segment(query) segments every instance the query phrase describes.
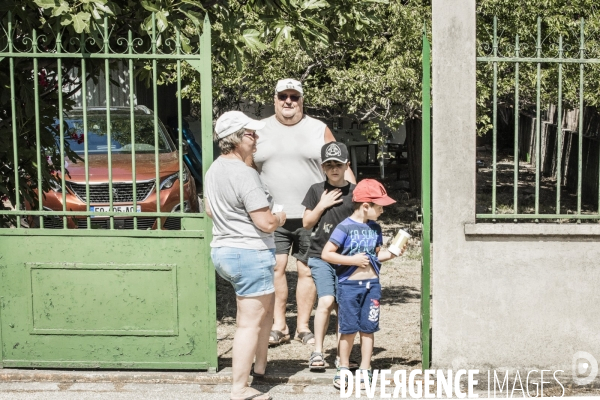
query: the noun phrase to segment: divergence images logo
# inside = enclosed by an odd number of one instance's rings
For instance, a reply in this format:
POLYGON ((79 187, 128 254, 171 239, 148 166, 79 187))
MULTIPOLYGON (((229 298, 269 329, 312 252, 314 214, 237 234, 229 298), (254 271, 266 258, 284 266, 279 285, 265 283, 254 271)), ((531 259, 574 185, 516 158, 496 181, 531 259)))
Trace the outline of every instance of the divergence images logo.
POLYGON ((598 374, 598 363, 596 359, 589 353, 583 351, 579 351, 573 355, 573 361, 572 365, 573 371, 573 379, 576 385, 585 385, 589 384, 594 381, 594 380, 598 374))

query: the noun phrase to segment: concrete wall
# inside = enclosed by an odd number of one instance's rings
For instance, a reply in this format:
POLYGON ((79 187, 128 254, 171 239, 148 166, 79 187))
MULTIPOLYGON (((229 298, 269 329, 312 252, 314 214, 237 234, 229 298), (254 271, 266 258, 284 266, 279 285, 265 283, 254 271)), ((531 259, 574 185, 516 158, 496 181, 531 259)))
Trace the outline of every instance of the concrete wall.
POLYGON ((432 204, 433 208, 432 315, 432 359, 434 368, 449 367, 453 368, 476 367, 481 369, 502 368, 526 368, 562 369, 571 374, 574 352, 585 351, 600 360, 600 265, 600 224, 547 224, 475 223, 475 140, 476 136, 475 73, 476 54, 475 19, 475 0, 433 0, 433 135, 432 204))

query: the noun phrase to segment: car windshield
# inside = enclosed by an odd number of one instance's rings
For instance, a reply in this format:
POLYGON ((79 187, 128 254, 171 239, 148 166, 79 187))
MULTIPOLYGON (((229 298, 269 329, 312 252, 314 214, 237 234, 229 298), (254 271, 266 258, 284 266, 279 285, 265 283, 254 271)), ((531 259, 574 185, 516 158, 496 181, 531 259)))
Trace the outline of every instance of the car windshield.
MULTIPOLYGON (((111 152, 130 153, 134 147, 136 153, 154 153, 156 148, 154 129, 154 117, 150 115, 134 115, 135 140, 132 146, 131 129, 131 120, 129 115, 113 115, 111 117, 111 152)), ((108 154, 106 115, 88 115, 87 119, 88 135, 88 153, 93 154, 108 154)), ((84 153, 84 127, 82 115, 76 115, 65 118, 66 130, 71 149, 79 153, 84 153)), ((167 153, 175 150, 170 140, 166 138, 164 127, 159 122, 158 131, 158 149, 160 153, 167 153)))

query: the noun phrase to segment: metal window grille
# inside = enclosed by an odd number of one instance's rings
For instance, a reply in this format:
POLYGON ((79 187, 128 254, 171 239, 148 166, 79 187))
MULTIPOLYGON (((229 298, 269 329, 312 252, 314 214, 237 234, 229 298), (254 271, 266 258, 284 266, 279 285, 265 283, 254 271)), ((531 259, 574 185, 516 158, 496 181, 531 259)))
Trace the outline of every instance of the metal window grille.
POLYGON ((481 51, 486 55, 477 57, 477 62, 491 65, 493 70, 492 97, 492 182, 491 213, 477 213, 476 218, 480 221, 512 220, 516 222, 524 220, 546 221, 585 220, 600 220, 600 164, 597 159, 600 152, 600 142, 597 135, 586 134, 584 130, 584 108, 585 70, 600 62, 600 58, 588 58, 586 53, 585 22, 581 19, 579 29, 579 47, 563 45, 563 36, 559 35, 557 43, 550 46, 542 40, 542 20, 538 17, 537 26, 537 36, 534 50, 520 41, 519 34, 514 39, 514 43, 504 43, 501 50, 497 18, 494 19, 492 44, 481 51), (512 105, 514 114, 513 173, 513 202, 511 211, 504 213, 498 210, 497 196, 498 182, 498 90, 500 65, 510 65, 514 75, 514 101, 512 105), (543 115, 541 95, 543 82, 542 71, 555 68, 556 80, 546 83, 557 87, 556 103, 557 127, 553 156, 554 173, 556 177, 555 213, 540 212, 540 186, 542 162, 541 145, 542 119, 543 115), (535 162, 535 181, 534 202, 532 209, 525 211, 522 203, 522 194, 519 188, 519 160, 522 155, 520 121, 521 104, 520 93, 524 86, 521 68, 535 67, 535 125, 531 140, 534 145, 534 152, 527 157, 535 162), (564 159, 565 147, 573 142, 566 143, 563 117, 565 69, 578 67, 579 84, 577 90, 578 132, 572 132, 577 148, 577 161, 564 159), (570 213, 561 208, 561 190, 563 179, 564 168, 577 168, 575 191, 577 198, 576 211, 570 213), (582 200, 583 174, 584 168, 595 176, 595 181, 586 186, 596 191, 593 195, 598 195, 598 205, 595 212, 582 212, 582 200), (584 141, 591 137, 585 148, 596 155, 584 166, 584 141), (574 57, 566 57, 567 53, 574 57))

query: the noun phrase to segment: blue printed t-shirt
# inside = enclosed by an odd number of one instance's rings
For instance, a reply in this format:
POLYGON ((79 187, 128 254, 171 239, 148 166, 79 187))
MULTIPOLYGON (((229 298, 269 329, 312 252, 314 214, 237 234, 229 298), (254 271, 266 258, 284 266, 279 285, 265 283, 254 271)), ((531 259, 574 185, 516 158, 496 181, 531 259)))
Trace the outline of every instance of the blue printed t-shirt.
MULTIPOLYGON (((337 253, 346 256, 352 256, 359 253, 366 253, 377 275, 380 274, 381 263, 375 253, 376 248, 383 244, 382 231, 380 225, 374 221, 370 220, 365 223, 358 222, 348 217, 339 224, 330 236, 329 241, 338 246, 337 253)), ((336 273, 338 277, 338 282, 342 282, 348 279, 359 266, 349 266, 335 265, 336 273)))

